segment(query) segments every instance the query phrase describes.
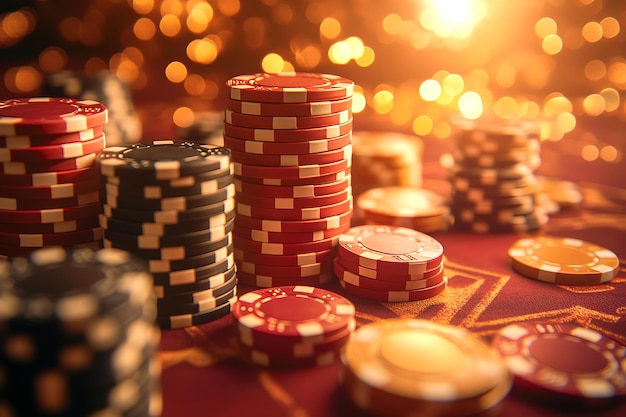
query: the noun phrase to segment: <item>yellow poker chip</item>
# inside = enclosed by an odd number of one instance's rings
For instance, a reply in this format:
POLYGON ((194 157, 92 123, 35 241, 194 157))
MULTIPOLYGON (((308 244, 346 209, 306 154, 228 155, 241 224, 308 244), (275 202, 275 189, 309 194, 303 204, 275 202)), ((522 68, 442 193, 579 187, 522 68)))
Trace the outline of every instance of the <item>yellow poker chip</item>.
POLYGON ((511 258, 513 269, 525 276, 542 281, 565 285, 595 285, 610 281, 617 276, 620 264, 619 259, 615 253, 608 249, 590 242, 572 238, 543 236, 539 237, 520 239, 511 246, 508 253, 511 258))
POLYGON ((347 370, 358 378, 364 385, 404 398, 423 401, 445 402, 477 397, 490 391, 509 376, 509 372, 502 358, 487 344, 480 338, 467 330, 459 327, 434 323, 426 320, 416 319, 391 319, 377 322, 363 326, 356 330, 344 348, 342 360, 347 370))

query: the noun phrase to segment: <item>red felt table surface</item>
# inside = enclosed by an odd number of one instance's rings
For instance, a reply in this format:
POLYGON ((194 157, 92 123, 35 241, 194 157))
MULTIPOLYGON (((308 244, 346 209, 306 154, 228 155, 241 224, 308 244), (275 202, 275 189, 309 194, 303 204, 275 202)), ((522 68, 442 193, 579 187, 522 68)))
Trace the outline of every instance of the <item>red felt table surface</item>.
MULTIPOLYGON (((626 344, 626 174, 625 163, 586 162, 581 159, 577 141, 548 143, 542 146, 542 165, 537 174, 555 176, 577 182, 585 198, 580 207, 552 215, 547 226, 532 234, 495 234, 484 235, 452 231, 433 234, 444 246, 449 287, 441 294, 428 300, 403 303, 378 303, 347 295, 356 305, 358 325, 387 318, 414 317, 462 326, 490 340, 499 329, 511 323, 542 320, 572 323, 592 328, 626 344), (544 235, 572 237, 590 241, 610 249, 618 255, 622 264, 617 278, 605 284, 585 287, 555 285, 532 280, 512 271, 507 253, 509 246, 518 239, 529 235, 544 235)), ((319 368, 291 370, 276 370, 247 365, 236 357, 232 316, 227 316, 209 324, 180 330, 163 331, 160 353, 164 402, 163 417, 221 416, 247 416, 338 417, 366 415, 350 403, 338 384, 339 363, 319 368)), ((497 416, 567 416, 568 412, 550 404, 534 402, 514 389, 493 413, 497 416)), ((424 185, 445 192, 445 173, 437 164, 438 144, 425 142, 424 185)), ((624 139, 612 127, 591 121, 590 126, 598 136, 616 138, 615 146, 624 148, 624 139)), ((612 407, 584 412, 579 415, 626 416, 626 400, 612 407)), ((338 282, 326 285, 330 289, 345 295, 338 282)), ((240 287, 240 294, 252 289, 240 287)))

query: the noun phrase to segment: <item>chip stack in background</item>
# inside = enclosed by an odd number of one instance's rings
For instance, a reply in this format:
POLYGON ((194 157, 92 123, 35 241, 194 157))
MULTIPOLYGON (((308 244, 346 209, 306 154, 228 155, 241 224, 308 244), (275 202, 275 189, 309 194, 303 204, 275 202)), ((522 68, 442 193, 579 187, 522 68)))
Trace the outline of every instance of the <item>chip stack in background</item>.
POLYGON ((83 100, 94 100, 102 103, 108 108, 108 122, 104 128, 107 140, 107 146, 120 145, 138 142, 142 135, 142 128, 141 121, 135 109, 130 88, 128 84, 124 82, 112 72, 104 70, 94 75, 81 74, 67 70, 49 75, 42 88, 43 94, 52 97, 70 97, 83 100))
POLYGON ((354 173, 353 194, 355 198, 368 189, 389 186, 422 187, 422 165, 423 143, 419 137, 396 132, 382 131, 355 131, 352 138, 353 152, 353 161, 352 172, 354 173))
POLYGON ((101 242, 101 230, 98 224, 99 192, 96 156, 105 146, 104 126, 107 122, 107 108, 99 102, 66 98, 44 98, 7 99, 0 102, 0 255, 11 257, 24 255, 35 248, 51 246, 62 246, 67 247, 84 244, 99 246, 101 242))
POLYGON ((356 198, 356 210, 358 223, 369 225, 386 225, 410 228, 426 233, 448 230, 453 222, 449 207, 443 197, 433 191, 415 187, 390 186, 367 189, 356 198))
POLYGON ((167 140, 106 148, 98 157, 101 175, 103 212, 100 217, 101 225, 104 230, 104 246, 125 249, 148 262, 148 270, 153 274, 157 303, 157 321, 162 328, 178 328, 201 324, 228 314, 236 297, 236 280, 232 238, 234 211, 234 186, 229 150, 217 146, 167 140))
POLYGON ((500 329, 492 340, 492 344, 505 360, 515 377, 514 382, 515 388, 529 398, 554 407, 556 405, 575 412, 582 409, 591 412, 595 406, 603 410, 626 399, 626 370, 623 365, 624 359, 625 345, 596 330, 575 324, 552 322, 530 322, 511 324, 500 329))
POLYGON ((343 366, 340 377, 341 384, 353 402, 362 409, 378 416, 395 417, 417 415, 424 413, 433 417, 455 417, 479 415, 497 406, 510 391, 513 379, 504 361, 496 351, 478 336, 463 328, 419 319, 390 319, 364 325, 355 331, 343 350, 341 357, 343 366))
POLYGON ((16 258, 10 262, 0 260, 0 346, 0 366, 2 377, 0 388, 0 414, 17 417, 58 416, 161 416, 160 367, 157 357, 160 331, 154 324, 155 310, 152 281, 141 260, 135 259, 127 252, 114 249, 93 250, 85 248, 66 249, 55 247, 35 250, 26 258, 16 258))
POLYGON ((482 121, 457 120, 454 137, 456 145, 455 164, 451 171, 450 178, 452 189, 451 206, 454 216, 455 228, 479 233, 502 232, 523 232, 538 229, 547 223, 548 219, 546 212, 536 203, 537 181, 534 173, 540 164, 540 140, 536 127, 528 123, 510 124, 482 121))
POLYGON ((224 146, 231 149, 237 190, 235 227, 233 231, 239 282, 253 286, 266 287, 285 285, 315 285, 332 280, 332 259, 335 255, 338 235, 350 228, 353 207, 351 184, 352 81, 333 75, 309 73, 281 73, 277 74, 257 74, 234 77, 227 82, 230 93, 225 114, 224 146))
POLYGON ((339 237, 338 255, 334 262, 334 272, 343 288, 349 293, 364 298, 386 302, 403 302, 421 300, 436 296, 447 288, 447 278, 444 273, 443 246, 435 238, 409 228, 379 225, 363 225, 354 227, 339 237))
POLYGON ((186 127, 176 126, 176 135, 179 141, 192 141, 207 144, 211 144, 219 146, 223 146, 223 137, 224 115, 224 111, 207 111, 205 112, 198 112, 194 113, 194 120, 192 124, 186 127))
POLYGON ((340 351, 347 341, 356 326, 355 315, 355 306, 348 300, 336 293, 312 286, 296 285, 258 289, 242 295, 232 307, 240 353, 243 359, 253 364, 270 367, 300 367, 329 365, 338 359, 340 351))

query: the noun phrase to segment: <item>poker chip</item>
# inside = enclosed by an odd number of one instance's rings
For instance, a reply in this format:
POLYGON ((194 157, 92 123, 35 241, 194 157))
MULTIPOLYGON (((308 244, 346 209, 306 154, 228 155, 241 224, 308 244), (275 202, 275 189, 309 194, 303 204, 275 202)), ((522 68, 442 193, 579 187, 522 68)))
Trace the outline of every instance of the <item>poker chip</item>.
POLYGON ((238 247, 234 248, 234 256, 237 261, 244 261, 273 266, 299 266, 318 263, 323 263, 327 262, 335 256, 336 251, 331 249, 329 250, 323 250, 316 252, 302 253, 291 255, 269 255, 243 250, 238 247))
POLYGON ((245 152, 249 154, 270 155, 303 155, 323 153, 342 149, 351 144, 352 134, 347 133, 340 136, 327 139, 297 141, 285 142, 273 142, 249 140, 242 138, 234 137, 224 134, 224 146, 234 151, 245 152))
POLYGON ((387 273, 397 273, 410 275, 430 270, 439 266, 443 256, 443 247, 437 240, 428 235, 411 229, 379 225, 355 226, 347 232, 339 236, 338 254, 345 266, 356 265, 377 270, 383 270, 387 273))
POLYGON ((286 186, 317 185, 321 185, 341 181, 351 176, 351 169, 349 166, 348 168, 337 172, 318 176, 308 176, 304 178, 278 178, 260 177, 240 176, 236 176, 237 179, 244 180, 251 183, 261 185, 286 186))
POLYGON ((253 217, 259 219, 282 220, 311 220, 322 219, 342 214, 348 211, 352 210, 353 201, 351 197, 338 203, 316 207, 294 208, 295 209, 271 208, 259 207, 237 202, 236 207, 236 211, 238 215, 253 217))
POLYGON ((317 116, 292 117, 288 116, 265 116, 249 115, 236 112, 226 108, 225 113, 225 123, 232 125, 257 129, 271 129, 275 130, 284 129, 304 129, 338 125, 346 123, 352 119, 352 113, 348 110, 330 114, 317 116))
POLYGON ((300 103, 268 103, 244 101, 231 99, 229 98, 226 103, 226 107, 234 112, 246 115, 267 116, 292 117, 303 117, 327 115, 351 110, 352 106, 351 96, 346 98, 329 101, 315 101, 300 103))
POLYGON ((552 203, 557 206, 556 211, 569 209, 579 206, 582 202, 583 198, 582 193, 578 185, 574 182, 552 177, 538 176, 537 179, 538 197, 544 199, 542 206, 552 203))
POLYGON ((201 207, 207 207, 216 204, 222 204, 226 201, 233 198, 235 193, 235 188, 233 184, 230 184, 225 187, 217 190, 209 194, 200 194, 188 196, 166 197, 158 199, 146 199, 139 197, 131 198, 124 196, 114 196, 106 193, 102 198, 103 202, 112 208, 121 208, 137 210, 160 211, 174 210, 179 211, 183 211, 201 207))
MULTIPOLYGON (((306 141, 335 139, 348 134, 352 131, 352 118, 347 122, 335 125, 301 129, 270 129, 242 127, 226 123, 224 127, 224 134, 231 137, 251 141, 286 143, 292 143, 299 144, 306 141)), ((297 146, 286 146, 285 152, 291 153, 292 148, 297 148, 297 146)), ((299 153, 294 151, 293 153, 299 153)))
POLYGON ((102 126, 107 122, 107 109, 101 103, 89 100, 78 100, 67 98, 54 98, 39 97, 35 98, 13 99, 0 101, 0 135, 9 136, 35 134, 57 134, 81 131, 102 126))
POLYGON ((69 246, 76 244, 95 242, 102 240, 102 229, 99 227, 89 229, 63 232, 53 233, 32 234, 24 233, 12 233, 0 232, 0 245, 7 246, 39 248, 49 246, 69 246))
POLYGON ((430 286, 409 290, 401 290, 375 289, 354 285, 342 279, 339 280, 341 287, 349 293, 359 297, 378 301, 394 303, 399 302, 405 302, 423 300, 433 297, 442 293, 447 288, 447 279, 445 275, 441 281, 430 286))
POLYGON ((97 171, 89 167, 80 169, 56 171, 18 175, 6 174, 0 174, 0 185, 5 186, 20 187, 24 186, 29 187, 29 186, 38 187, 65 184, 71 184, 77 182, 85 182, 97 179, 98 177, 97 171))
POLYGON ((230 91, 230 98, 234 100, 266 103, 306 103, 310 102, 345 99, 352 96, 354 84, 351 80, 338 76, 329 74, 286 72, 272 74, 264 73, 237 76, 228 80, 226 84, 230 91))
POLYGON ((412 187, 389 186, 369 189, 360 194, 356 201, 356 209, 359 218, 363 224, 380 224, 410 228, 427 233, 444 230, 451 224, 450 210, 442 197, 430 190, 412 187))
POLYGON ((256 184, 236 179, 234 180, 236 191, 239 195, 256 195, 277 198, 296 198, 317 197, 325 195, 333 194, 347 190, 351 183, 351 176, 349 175, 344 179, 331 183, 314 185, 279 186, 256 184))
POLYGON ((501 122, 490 122, 486 120, 470 121, 460 119, 455 121, 457 131, 454 136, 456 147, 454 154, 455 164, 451 169, 450 180, 453 189, 450 205, 454 218, 454 228, 476 233, 525 232, 538 229, 545 225, 548 220, 546 211, 539 205, 537 200, 538 186, 534 172, 540 165, 540 144, 536 127, 529 123, 515 122, 508 124, 501 122), (504 212, 500 209, 523 206, 518 212, 504 212))
POLYGON ((422 187, 422 163, 423 143, 421 138, 417 136, 388 131, 364 131, 356 130, 353 135, 352 142, 353 149, 352 160, 352 168, 355 175, 353 186, 354 197, 357 197, 369 189, 394 186, 405 187, 422 187))
POLYGON ((91 216, 75 220, 47 223, 8 223, 0 222, 0 230, 6 233, 29 233, 38 234, 57 233, 75 231, 94 228, 100 225, 98 221, 95 217, 91 216))
POLYGON ((3 365, 3 403, 14 415, 90 415, 114 413, 118 415, 150 415, 150 409, 157 410, 160 397, 160 370, 156 357, 160 336, 159 329, 154 325, 155 305, 150 276, 141 262, 126 252, 110 249, 93 250, 50 247, 33 251, 26 257, 8 261, 0 261, 0 304, 4 305, 0 314, 3 325, 0 331, 0 360, 3 365), (51 392, 55 393, 54 401, 45 401, 51 392))
MULTIPOLYGON (((303 277, 319 275, 324 271, 328 271, 330 263, 327 259, 324 263, 316 263, 293 266, 285 266, 267 265, 240 260, 238 263, 240 273, 244 273, 252 275, 263 275, 267 276, 288 278, 289 277, 303 277)), ((234 259, 238 259, 236 255, 234 259)))
POLYGON ((254 274, 250 274, 242 272, 238 272, 238 282, 243 285, 260 288, 267 288, 271 287, 293 285, 293 284, 317 287, 331 282, 334 278, 332 272, 323 272, 317 275, 314 275, 297 278, 291 277, 283 277, 270 275, 254 274))
POLYGON ((89 141, 101 137, 104 129, 103 126, 96 126, 96 127, 81 131, 56 134, 23 135, 7 136, 0 136, 0 148, 21 149, 35 147, 39 146, 58 145, 77 142, 89 141))
POLYGON ((340 160, 341 161, 326 164, 308 165, 272 167, 249 165, 234 162, 234 169, 235 175, 262 179, 266 178, 287 179, 304 179, 318 177, 343 171, 350 167, 350 159, 340 160))
POLYGON ((291 233, 285 232, 271 232, 260 230, 250 229, 239 227, 233 230, 233 234, 252 241, 267 243, 285 243, 287 244, 294 243, 317 242, 334 237, 348 230, 351 226, 349 222, 347 222, 333 229, 310 232, 295 232, 291 233))
POLYGON ((100 210, 100 203, 93 203, 80 206, 74 206, 55 209, 31 210, 0 210, 0 218, 5 222, 24 224, 53 223, 76 220, 92 216, 97 217, 100 210))
POLYGON ((88 154, 100 152, 104 147, 104 135, 95 139, 87 141, 66 143, 58 145, 38 146, 27 148, 0 148, 0 162, 23 162, 55 160, 59 160, 75 158, 88 154))
POLYGON ((0 185, 0 198, 9 198, 14 197, 18 199, 64 199, 76 197, 83 195, 98 189, 98 182, 96 181, 76 182, 62 184, 38 186, 4 186, 0 185))
POLYGON ((173 197, 200 196, 204 196, 211 195, 233 184, 233 179, 232 175, 224 175, 226 176, 190 184, 177 186, 148 184, 138 187, 134 184, 107 181, 103 184, 106 195, 118 198, 121 196, 133 196, 148 200, 152 200, 173 197), (137 193, 139 187, 142 191, 139 196, 137 193))
POLYGON ((269 243, 254 241, 237 235, 233 235, 233 241, 238 248, 256 253, 268 255, 296 255, 302 253, 306 253, 317 252, 326 250, 330 250, 336 247, 339 237, 335 236, 317 241, 298 243, 269 243))
POLYGON ((539 237, 519 239, 509 248, 508 253, 511 259, 513 269, 523 275, 536 280, 562 285, 596 285, 610 281, 617 276, 619 270, 620 262, 616 254, 610 250, 599 245, 578 239, 563 237, 539 236, 539 237))
POLYGON ((303 165, 320 165, 324 164, 335 163, 346 160, 351 160, 352 146, 348 145, 340 149, 310 154, 280 155, 249 153, 232 150, 232 160, 243 165, 247 165, 275 167, 291 167, 303 165))
POLYGON ((98 157, 102 196, 102 212, 99 217, 99 223, 104 230, 104 246, 126 250, 145 261, 148 271, 152 274, 155 291, 158 295, 156 323, 163 329, 176 328, 199 325, 226 315, 237 296, 232 233, 235 223, 234 179, 229 150, 218 146, 185 141, 162 140, 107 148, 98 157))
POLYGON ((235 328, 243 357, 252 363, 265 366, 315 366, 333 363, 355 326, 355 307, 351 302, 338 294, 323 289, 305 285, 285 285, 254 290, 241 295, 233 307, 232 314, 236 321, 235 328))
POLYGON ((625 346, 595 330, 572 324, 545 322, 536 323, 518 323, 509 325, 499 330, 493 339, 492 344, 505 360, 510 370, 515 376, 515 386, 530 395, 540 398, 548 397, 555 401, 564 401, 570 404, 592 404, 596 401, 623 398, 626 394, 626 372, 622 366, 625 346))
POLYGON ((219 226, 224 226, 234 219, 234 212, 232 211, 227 213, 223 213, 210 217, 201 218, 196 220, 184 221, 172 224, 154 223, 147 222, 147 223, 136 222, 107 217, 103 213, 99 217, 99 224, 103 229, 137 235, 162 236, 173 234, 183 234, 197 232, 218 227, 219 226))
POLYGON ((497 352, 477 336, 462 328, 419 319, 390 319, 364 325, 355 331, 344 347, 341 357, 342 367, 340 383, 353 402, 362 409, 379 415, 394 416, 410 415, 415 410, 429 410, 429 416, 460 416, 484 412, 499 403, 510 391, 512 379, 506 365, 497 352))
POLYGON ((218 289, 227 285, 236 284, 237 280, 235 275, 236 269, 234 266, 223 273, 214 274, 205 279, 194 280, 187 284, 183 284, 175 286, 163 285, 154 285, 154 292, 157 299, 170 298, 173 300, 180 300, 183 302, 193 301, 196 297, 201 297, 203 293, 213 294, 213 290, 218 295, 218 289))
POLYGON ((249 194, 243 193, 235 197, 237 202, 246 205, 266 208, 285 209, 298 209, 316 207, 322 207, 343 202, 352 197, 351 187, 347 187, 346 189, 336 193, 321 196, 292 198, 274 197, 253 196, 249 194))
POLYGON ((23 175, 39 173, 45 173, 57 171, 74 170, 86 168, 91 168, 95 166, 96 157, 96 153, 90 153, 75 158, 71 158, 55 160, 48 160, 21 162, 0 162, 0 173, 12 175, 23 175))
POLYGON ((166 180, 228 168, 230 164, 230 156, 227 149, 212 145, 204 145, 191 142, 178 142, 170 140, 157 140, 150 143, 139 143, 131 145, 105 148, 97 157, 101 175, 108 177, 118 177, 131 176, 135 178, 151 178, 159 180, 166 180))

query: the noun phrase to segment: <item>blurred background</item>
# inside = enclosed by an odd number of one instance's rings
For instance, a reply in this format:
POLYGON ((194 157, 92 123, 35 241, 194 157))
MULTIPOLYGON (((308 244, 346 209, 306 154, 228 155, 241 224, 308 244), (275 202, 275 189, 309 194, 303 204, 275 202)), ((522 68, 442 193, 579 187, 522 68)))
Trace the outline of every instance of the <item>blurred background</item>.
POLYGON ((427 140, 425 151, 443 165, 452 128, 449 117, 459 113, 470 120, 487 115, 505 120, 531 120, 539 123, 541 135, 547 147, 559 142, 559 153, 586 162, 591 178, 597 163, 610 166, 603 175, 623 175, 626 146, 626 2, 615 0, 258 0, 1 0, 0 5, 0 98, 42 95, 54 74, 71 71, 78 78, 108 71, 122 81, 138 115, 140 133, 134 131, 126 140, 169 136, 198 122, 201 114, 221 115, 226 94, 225 81, 232 76, 260 72, 300 71, 333 73, 352 79, 356 85, 353 107, 355 129, 384 130, 413 134, 427 140))

